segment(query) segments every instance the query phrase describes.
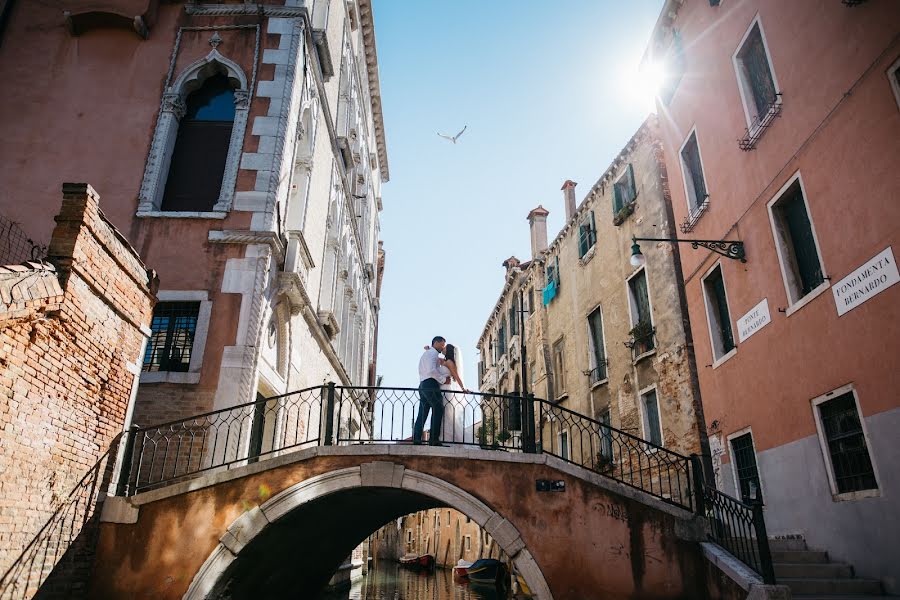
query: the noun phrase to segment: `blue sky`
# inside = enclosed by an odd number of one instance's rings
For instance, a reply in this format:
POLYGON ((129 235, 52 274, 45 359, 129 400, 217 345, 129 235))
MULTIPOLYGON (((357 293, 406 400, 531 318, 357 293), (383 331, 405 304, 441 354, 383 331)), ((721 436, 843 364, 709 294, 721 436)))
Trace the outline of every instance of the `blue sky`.
POLYGON ((504 284, 502 261, 513 254, 523 260, 531 258, 527 213, 540 203, 550 211, 548 234, 551 240, 563 225, 562 182, 573 178, 579 202, 653 108, 633 83, 639 61, 664 0, 554 0, 471 0, 437 1, 374 0, 374 16, 391 181, 383 187, 382 237, 387 255, 381 303, 378 367, 384 386, 416 386, 416 366, 423 347, 435 335, 442 335, 465 350, 466 384, 477 390, 476 342, 504 284), (453 135, 465 125, 469 127, 456 146, 436 136, 437 131, 453 135))

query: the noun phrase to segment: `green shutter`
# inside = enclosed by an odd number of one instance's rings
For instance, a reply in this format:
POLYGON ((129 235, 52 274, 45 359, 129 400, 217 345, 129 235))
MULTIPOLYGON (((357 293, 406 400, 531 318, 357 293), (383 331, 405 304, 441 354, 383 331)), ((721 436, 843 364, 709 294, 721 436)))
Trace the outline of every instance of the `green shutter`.
POLYGON ((630 198, 629 196, 628 202, 633 201, 636 197, 636 188, 634 176, 633 167, 630 162, 627 167, 627 174, 628 182, 630 187, 629 192, 630 198))
POLYGON ((596 229, 594 212, 590 210, 589 216, 590 214, 590 233, 591 231, 590 240, 590 246, 596 244, 597 237, 596 236, 596 229))
POLYGON ((614 216, 622 207, 622 203, 620 189, 618 185, 614 183, 613 186, 613 210, 614 216))

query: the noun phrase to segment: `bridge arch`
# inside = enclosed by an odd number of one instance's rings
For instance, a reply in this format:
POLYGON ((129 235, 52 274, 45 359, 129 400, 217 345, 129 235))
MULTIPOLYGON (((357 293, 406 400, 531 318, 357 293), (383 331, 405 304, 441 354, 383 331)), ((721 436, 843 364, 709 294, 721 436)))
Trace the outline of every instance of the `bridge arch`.
MULTIPOLYGON (((334 510, 334 502, 369 502, 381 498, 390 505, 391 514, 372 510, 374 521, 360 523, 362 529, 369 533, 397 517, 426 508, 447 507, 460 511, 487 531, 513 563, 528 585, 536 600, 551 600, 552 596, 543 572, 525 544, 518 530, 509 520, 482 501, 454 484, 434 476, 407 468, 402 464, 386 461, 376 461, 323 473, 292 485, 234 520, 194 577, 182 600, 202 600, 230 595, 230 585, 239 579, 244 587, 262 584, 267 575, 253 555, 276 555, 281 539, 291 540, 292 531, 304 514, 313 518, 326 501, 330 510, 334 510)), ((363 539, 358 539, 344 552, 344 556, 363 539)), ((281 566, 276 559, 275 564, 268 565, 271 570, 281 566)))

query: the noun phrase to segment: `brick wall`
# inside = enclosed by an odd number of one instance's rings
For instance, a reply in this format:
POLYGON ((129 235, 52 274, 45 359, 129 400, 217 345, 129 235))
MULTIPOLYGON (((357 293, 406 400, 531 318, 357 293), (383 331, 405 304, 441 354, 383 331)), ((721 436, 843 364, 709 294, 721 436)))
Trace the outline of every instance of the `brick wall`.
MULTIPOLYGON (((101 214, 98 194, 87 184, 64 184, 62 206, 50 244, 47 263, 0 267, 0 573, 7 573, 0 582, 1 597, 29 597, 68 549, 67 565, 90 562, 90 552, 76 551, 72 543, 85 537, 95 511, 97 495, 110 478, 113 462, 106 453, 124 426, 155 300, 156 274, 148 271, 126 240, 101 214), (43 574, 34 570, 45 562, 43 574)), ((66 596, 78 589, 66 581, 66 596)))

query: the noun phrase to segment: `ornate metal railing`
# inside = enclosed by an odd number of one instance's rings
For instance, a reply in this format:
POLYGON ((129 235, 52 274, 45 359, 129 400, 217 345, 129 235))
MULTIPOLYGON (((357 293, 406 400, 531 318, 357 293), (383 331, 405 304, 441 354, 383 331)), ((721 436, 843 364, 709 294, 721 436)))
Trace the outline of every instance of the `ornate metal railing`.
POLYGON ((782 108, 782 93, 776 93, 770 103, 754 120, 750 127, 746 128, 744 136, 738 140, 739 148, 743 151, 749 151, 754 149, 764 133, 773 123, 776 118, 780 116, 782 108))
POLYGON ((112 479, 116 454, 121 439, 118 435, 107 450, 64 498, 45 524, 25 547, 19 556, 0 578, 0 600, 28 600, 34 597, 39 588, 45 593, 63 590, 67 592, 66 597, 83 597, 92 562, 91 558, 97 537, 99 511, 112 479))
POLYGON ((760 575, 766 584, 775 584, 775 576, 770 552, 761 502, 757 501, 748 504, 712 488, 704 484, 700 512, 706 516, 709 523, 708 538, 725 549, 760 575))
POLYGON ((219 468, 230 468, 254 462, 260 458, 316 445, 324 434, 320 429, 323 401, 322 395, 328 387, 315 387, 144 428, 136 425, 128 431, 123 461, 126 466, 118 483, 118 494, 125 495, 173 483, 219 468))
POLYGON ((695 454, 689 457, 551 402, 531 396, 454 392, 444 394, 442 424, 433 437, 429 432, 433 413, 421 420, 421 439, 413 439, 421 406, 418 388, 347 387, 327 384, 158 425, 131 428, 127 433, 117 494, 128 495, 188 479, 212 470, 228 469, 313 446, 369 444, 431 444, 449 446, 474 446, 497 451, 548 454, 599 474, 710 519, 710 538, 762 575, 768 582, 773 576, 761 508, 729 497, 705 485, 700 459, 695 454))

